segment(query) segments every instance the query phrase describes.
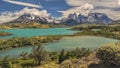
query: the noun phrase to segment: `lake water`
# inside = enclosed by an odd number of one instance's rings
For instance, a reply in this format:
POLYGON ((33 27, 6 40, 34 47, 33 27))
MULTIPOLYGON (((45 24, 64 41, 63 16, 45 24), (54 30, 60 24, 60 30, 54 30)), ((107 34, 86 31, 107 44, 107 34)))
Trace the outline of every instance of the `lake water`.
MULTIPOLYGON (((95 49, 105 44, 109 43, 113 43, 119 41, 119 40, 112 39, 100 37, 92 36, 76 36, 74 37, 66 37, 56 42, 49 43, 43 44, 45 45, 45 49, 48 51, 59 51, 64 48, 65 49, 69 49, 67 50, 71 49, 74 49, 78 47, 82 48, 86 48, 95 49)), ((3 56, 8 55, 12 57, 18 57, 20 53, 25 52, 31 52, 32 48, 32 46, 28 46, 24 47, 16 48, 6 50, 0 51, 0 56, 3 56)))
POLYGON ((0 36, 0 38, 6 38, 19 37, 27 37, 40 36, 54 35, 70 35, 75 33, 79 31, 68 30, 70 29, 68 28, 48 28, 44 29, 1 29, 0 32, 8 32, 14 34, 10 36, 0 36))
POLYGON ((100 37, 94 36, 77 36, 73 37, 66 37, 57 42, 51 43, 46 43, 46 45, 45 49, 49 51, 58 51, 64 48, 65 49, 70 50, 68 49, 73 49, 78 47, 81 48, 86 48, 95 49, 105 44, 117 42, 118 40, 107 38, 100 37))

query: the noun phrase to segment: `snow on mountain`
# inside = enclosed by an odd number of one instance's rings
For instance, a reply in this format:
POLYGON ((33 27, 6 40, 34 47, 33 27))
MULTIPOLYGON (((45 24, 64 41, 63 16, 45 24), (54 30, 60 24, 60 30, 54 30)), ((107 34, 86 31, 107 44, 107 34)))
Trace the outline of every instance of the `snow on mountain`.
POLYGON ((86 16, 87 15, 77 14, 79 15, 75 14, 77 13, 69 14, 68 18, 67 18, 61 21, 66 25, 73 25, 87 23, 92 24, 90 23, 103 24, 108 24, 112 23, 112 19, 109 18, 106 14, 102 13, 96 13, 98 12, 94 13, 90 13, 86 16))
POLYGON ((92 23, 103 24, 107 24, 112 23, 112 21, 106 14, 102 13, 98 13, 96 12, 94 13, 90 12, 94 9, 93 5, 87 3, 83 5, 82 6, 73 8, 66 11, 62 11, 63 15, 61 18, 56 19, 52 17, 51 16, 46 10, 40 10, 33 8, 25 8, 22 10, 14 12, 4 12, 0 14, 0 19, 1 17, 0 23, 5 23, 3 22, 11 23, 13 22, 14 23, 31 22, 47 23, 60 23, 60 22, 65 24, 66 25, 75 25, 85 23, 92 23))
POLYGON ((109 18, 106 14, 102 13, 91 13, 88 15, 87 22, 92 23, 107 24, 108 24, 112 23, 112 19, 109 18))
MULTIPOLYGON (((44 18, 49 22, 51 22, 51 18, 49 17, 51 17, 49 13, 45 10, 40 10, 33 8, 26 8, 28 7, 24 8, 23 10, 12 12, 4 12, 0 14, 1 21, 0 22, 1 23, 3 23, 17 20, 18 18, 18 20, 23 19, 22 16, 23 17, 27 17, 25 19, 28 17, 31 19, 37 18, 36 17, 36 15, 38 19, 38 17, 42 19, 44 18), (26 14, 27 14, 27 15, 26 16, 26 14), (29 16, 30 16, 31 17, 29 17, 29 16)), ((21 21, 22 21, 22 20, 21 20, 21 21)), ((23 21, 24 21, 24 20, 23 20, 23 21)))
POLYGON ((94 8, 95 7, 91 4, 87 3, 83 5, 82 5, 79 7, 71 9, 62 13, 64 14, 63 17, 64 15, 63 20, 60 20, 66 25, 73 25, 85 23, 89 23, 92 24, 90 23, 104 24, 108 24, 112 23, 112 19, 109 18, 106 14, 102 13, 98 13, 96 12, 92 13, 92 11, 94 8))
POLYGON ((18 18, 12 21, 8 22, 9 23, 27 23, 36 22, 44 24, 44 23, 48 23, 53 22, 53 19, 50 17, 44 17, 32 14, 26 14, 22 15, 18 18))
POLYGON ((59 11, 62 12, 62 17, 60 18, 66 18, 70 15, 68 14, 72 14, 76 13, 77 15, 80 14, 86 16, 94 9, 94 6, 92 4, 86 3, 78 7, 74 7, 69 9, 65 11, 59 11))

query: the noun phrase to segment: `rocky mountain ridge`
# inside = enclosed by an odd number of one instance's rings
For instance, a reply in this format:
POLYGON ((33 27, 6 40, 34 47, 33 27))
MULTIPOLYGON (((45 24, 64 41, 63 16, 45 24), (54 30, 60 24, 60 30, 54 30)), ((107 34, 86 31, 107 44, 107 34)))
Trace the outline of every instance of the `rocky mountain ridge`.
POLYGON ((80 14, 72 13, 74 14, 69 14, 68 18, 67 18, 61 21, 66 25, 72 25, 70 26, 74 25, 87 23, 92 24, 94 23, 99 24, 111 24, 112 23, 112 19, 109 18, 106 14, 102 13, 96 13, 98 12, 94 13, 90 13, 86 16, 80 14))

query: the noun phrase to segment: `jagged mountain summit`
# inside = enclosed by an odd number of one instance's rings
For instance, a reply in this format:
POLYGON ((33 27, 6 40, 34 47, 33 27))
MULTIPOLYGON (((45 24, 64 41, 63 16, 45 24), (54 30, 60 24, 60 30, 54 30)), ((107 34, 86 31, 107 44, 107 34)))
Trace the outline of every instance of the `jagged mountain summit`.
POLYGON ((15 13, 10 12, 12 13, 7 12, 2 14, 2 17, 6 17, 2 19, 3 22, 0 21, 0 23, 4 23, 2 24, 7 23, 28 23, 33 22, 46 23, 57 23, 58 21, 51 16, 46 10, 40 10, 33 8, 26 8, 28 7, 24 8, 23 10, 14 12, 15 13), (9 14, 9 18, 7 21, 4 19, 8 17, 7 15, 9 14))
POLYGON ((112 23, 112 19, 109 18, 106 14, 102 13, 99 13, 95 12, 97 13, 90 13, 86 16, 85 16, 81 14, 77 14, 79 15, 75 14, 77 13, 69 14, 68 18, 67 18, 63 20, 62 20, 65 25, 74 25, 86 23, 90 24, 94 23, 99 24, 111 24, 112 23))
POLYGON ((96 24, 109 24, 112 23, 112 19, 108 17, 105 13, 98 13, 98 12, 91 11, 94 9, 94 5, 87 3, 79 7, 77 7, 72 10, 71 10, 71 12, 69 13, 66 12, 66 14, 65 15, 67 16, 61 20, 62 23, 66 25, 70 25, 71 27, 72 25, 77 25, 77 24, 84 24, 84 23, 93 24, 93 23, 96 23, 96 24), (67 13, 68 15, 66 15, 67 13), (77 12, 76 9, 77 9, 77 12), (72 12, 73 11, 73 12, 72 12), (67 17, 68 16, 68 17, 67 17))
POLYGON ((52 17, 48 16, 49 17, 42 17, 41 15, 41 17, 37 15, 31 14, 24 14, 22 15, 16 19, 12 21, 8 22, 11 23, 25 23, 38 22, 42 24, 44 24, 48 23, 53 22, 53 21, 52 17))
POLYGON ((66 25, 73 26, 74 25, 87 23, 90 24, 95 24, 93 23, 100 24, 111 24, 112 23, 112 19, 109 18, 106 14, 102 13, 90 13, 86 16, 81 14, 73 13, 74 14, 69 14, 68 18, 67 18, 60 20, 55 19, 50 16, 41 16, 33 14, 24 14, 19 17, 16 19, 12 21, 8 22, 9 23, 24 23, 37 22, 43 24, 49 24, 56 23, 60 23, 60 22, 66 25))

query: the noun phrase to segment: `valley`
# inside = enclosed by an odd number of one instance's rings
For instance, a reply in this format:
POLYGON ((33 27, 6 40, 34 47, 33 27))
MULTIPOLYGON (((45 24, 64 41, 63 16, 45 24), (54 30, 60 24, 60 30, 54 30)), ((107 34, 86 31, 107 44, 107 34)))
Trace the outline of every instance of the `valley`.
MULTIPOLYGON (((66 37, 74 37, 79 36, 77 37, 82 36, 91 36, 91 37, 93 36, 107 38, 113 39, 120 40, 120 33, 119 35, 120 29, 120 24, 108 25, 106 25, 102 26, 104 25, 90 24, 80 24, 82 25, 72 26, 68 28, 63 28, 65 27, 59 28, 54 28, 56 27, 52 28, 54 27, 46 28, 32 28, 32 27, 30 28, 26 25, 24 25, 28 27, 23 28, 19 28, 18 25, 16 28, 6 29, 0 29, 0 31, 6 33, 4 32, 8 33, 12 33, 10 35, 2 36, 0 37, 1 41, 3 38, 4 40, 6 39, 10 40, 8 39, 14 40, 14 38, 19 38, 17 39, 22 38, 31 38, 31 39, 35 37, 38 37, 47 36, 45 37, 49 36, 47 37, 51 36, 66 37)), ((44 25, 43 23, 42 25, 44 25)))
MULTIPOLYGON (((89 48, 93 50, 96 48, 98 48, 98 46, 103 45, 109 43, 112 43, 116 41, 116 42, 120 40, 120 33, 119 35, 120 28, 119 30, 120 25, 119 24, 117 25, 105 25, 105 26, 93 24, 90 25, 86 24, 81 24, 83 25, 75 26, 74 26, 70 28, 41 28, 43 29, 39 28, 25 28, 19 29, 19 26, 16 30, 16 28, 8 29, 1 29, 0 31, 8 32, 13 34, 14 35, 1 37, 0 36, 1 40, 1 45, 7 45, 4 47, 1 46, 1 50, 7 49, 11 48, 9 49, 16 47, 14 48, 18 47, 28 46, 29 49, 29 46, 31 46, 29 50, 26 52, 29 52, 32 48, 31 44, 23 45, 22 42, 23 40, 25 43, 33 41, 34 44, 34 42, 33 40, 36 40, 36 41, 39 40, 38 43, 42 43, 39 41, 43 41, 43 44, 46 39, 45 45, 44 43, 46 49, 49 51, 59 51, 63 49, 64 48, 68 50, 71 49, 78 48, 76 47, 85 48, 89 48), (57 41, 58 42, 53 42, 49 43, 49 38, 52 40, 50 41, 54 40, 54 35, 57 39, 57 37, 63 38, 57 41), (15 41, 15 40, 19 42, 20 44, 21 42, 21 45, 17 44, 14 42, 11 41, 15 41), (42 40, 41 38, 43 37, 43 38, 46 37, 46 38, 42 40), (2 39, 7 40, 2 42, 2 39), (8 44, 5 44, 3 43, 8 42, 8 44), (16 44, 17 45, 12 45, 12 44, 16 44), (32 39, 33 39, 31 41, 29 40, 32 39), (95 39, 96 41, 96 42, 94 41, 95 39), (9 44, 10 42, 11 44, 11 45, 9 44), (97 44, 95 43, 98 42, 97 44), (86 42, 87 40, 87 44, 86 42), (66 38, 67 37, 69 38, 66 38), (106 40, 106 43, 105 42, 106 40)), ((26 48, 28 48, 26 47, 24 47, 26 48)), ((24 49, 26 50, 28 49, 26 49, 24 49)), ((21 50, 20 52, 22 52, 21 50)), ((19 54, 18 52, 17 54, 19 54)))
POLYGON ((0 8, 0 68, 120 68, 120 13, 120 8, 119 10, 120 5, 118 4, 117 0, 111 1, 113 0, 90 0, 92 1, 86 0, 35 0, 37 1, 31 0, 1 0, 0 3, 1 4, 0 8))
MULTIPOLYGON (((50 58, 52 58, 51 54, 55 54, 57 56, 55 57, 54 55, 55 60, 50 59, 49 63, 54 63, 54 66, 58 66, 56 67, 62 66, 57 62, 60 61, 56 58, 59 58, 60 52, 62 52, 63 48, 66 52, 71 53, 72 53, 71 51, 75 52, 73 51, 77 48, 86 50, 85 51, 85 54, 83 50, 81 51, 80 52, 80 53, 83 52, 82 56, 81 54, 81 58, 86 57, 86 58, 91 56, 89 55, 90 54, 96 55, 95 54, 96 50, 102 46, 109 44, 116 43, 120 41, 120 33, 119 35, 120 29, 120 24, 103 25, 95 24, 84 24, 73 26, 65 26, 69 28, 61 27, 59 28, 55 28, 60 25, 52 25, 52 28, 50 24, 46 24, 39 25, 38 22, 35 26, 35 23, 23 23, 19 24, 15 23, 16 24, 9 24, 5 25, 4 24, 0 30, 2 32, 10 33, 14 35, 6 36, 1 36, 0 39, 0 56, 3 57, 9 56, 9 58, 16 58, 16 60, 10 59, 13 61, 19 61, 15 63, 14 62, 14 66, 18 65, 21 68, 21 65, 35 64, 33 63, 29 63, 29 61, 33 62, 35 60, 27 55, 31 54, 32 51, 35 46, 36 48, 43 45, 45 51, 50 52, 46 54, 49 54, 50 58), (20 55, 22 55, 26 54, 26 57, 30 59, 22 59, 20 55), (8 25, 9 25, 10 28, 2 28, 4 27, 8 27, 8 25), (45 26, 47 25, 47 27, 45 26), (85 56, 86 55, 88 56, 85 56)), ((78 59, 74 57, 77 57, 77 55, 75 56, 70 55, 66 55, 66 57, 71 57, 71 59, 75 59, 74 61, 67 58, 65 60, 67 59, 71 61, 69 62, 74 62, 75 60, 77 61, 78 59)), ((97 59, 95 56, 95 60, 96 58, 97 61, 94 61, 98 63, 98 57, 97 59)), ((91 60, 92 64, 94 60, 91 60)), ((40 66, 40 67, 45 65, 44 64, 40 66)), ((93 58, 94 56, 92 56, 90 57, 93 58)), ((76 54, 77 52, 73 53, 76 54)), ((47 64, 50 66, 52 65, 47 64)), ((81 64, 84 65, 84 63, 81 64)), ((80 61, 83 59, 79 60, 80 61)), ((35 67, 37 66, 36 64, 35 67)))
MULTIPOLYGON (((0 38, 1 40, 3 39, 8 41, 10 40, 8 39, 13 40, 17 39, 19 42, 21 38, 29 38, 31 39, 35 37, 39 37, 38 38, 43 36, 44 38, 44 36, 49 38, 49 36, 53 37, 54 39, 54 36, 63 38, 66 37, 74 37, 72 38, 82 36, 83 36, 84 39, 84 36, 88 36, 89 38, 89 35, 92 39, 92 35, 94 39, 94 36, 102 38, 109 38, 107 39, 111 38, 110 39, 120 40, 120 33, 119 35, 120 29, 120 24, 103 25, 95 24, 83 24, 75 26, 69 26, 69 28, 65 28, 65 27, 60 28, 50 27, 50 24, 46 24, 32 23, 14 23, 12 24, 5 24, 1 25, 2 28, 3 26, 4 28, 3 30, 3 28, 1 29, 0 30, 2 34, 3 31, 3 34, 0 35, 2 35, 0 38), (8 28, 6 28, 5 27, 6 27, 10 27, 8 28), (3 35, 4 34, 4 37, 3 35)), ((11 46, 7 45, 4 47, 0 48, 0 49, 4 49, 5 47, 5 49, 10 48, 15 46, 13 45, 11 46)), ((60 42, 60 44, 57 42, 59 44, 55 45, 56 46, 63 45, 62 47, 66 44, 67 45, 68 44, 70 43, 69 41, 68 43, 62 44, 60 42)), ((77 43, 73 44, 71 43, 71 45, 76 45, 75 44, 77 45, 78 42, 77 43)), ((10 42, 12 44, 16 44, 11 41, 10 42)), ((2 44, 6 43, 1 41, 1 44, 4 43, 2 44)), ((52 26, 56 26, 56 27, 60 25, 54 25, 52 26)), ((76 46, 77 47, 79 47, 80 44, 78 44, 78 46, 76 46)), ((70 46, 69 48, 69 45, 68 46, 68 48, 72 49, 71 48, 70 46)), ((62 46, 58 47, 58 48, 63 49, 59 47, 61 47, 62 46)), ((47 49, 49 50, 49 46, 47 49)), ((74 43, 75 38, 73 41, 74 43)), ((21 43, 20 48, 22 45, 21 43)), ((54 49, 54 48, 53 46, 53 51, 54 49)), ((82 39, 81 37, 79 38, 82 39)), ((93 44, 88 44, 91 45, 93 44)), ((64 41, 62 42, 64 43, 64 41)), ((97 45, 99 45, 98 43, 97 45)), ((86 46, 85 48, 87 48, 86 46)), ((29 42, 29 39, 28 40, 29 42)), ((74 46, 73 47, 75 48, 74 46)), ((55 48, 56 50, 56 47, 55 48)), ((94 50, 94 47, 93 48, 94 50)))

